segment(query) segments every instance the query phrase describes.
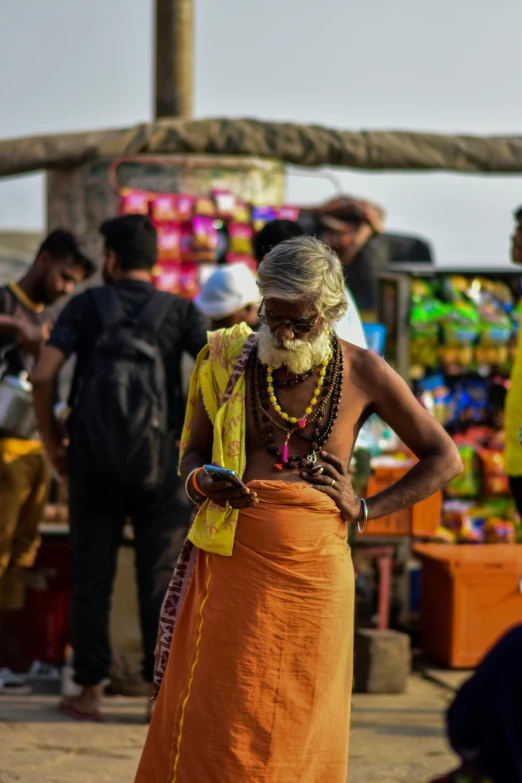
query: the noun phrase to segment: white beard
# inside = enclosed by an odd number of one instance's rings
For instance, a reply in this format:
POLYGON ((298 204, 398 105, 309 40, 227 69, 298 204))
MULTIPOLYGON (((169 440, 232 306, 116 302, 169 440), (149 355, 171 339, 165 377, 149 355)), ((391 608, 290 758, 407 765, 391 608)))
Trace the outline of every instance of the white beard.
POLYGON ((275 369, 285 366, 290 373, 297 375, 303 374, 320 364, 322 360, 326 357, 329 345, 329 333, 326 329, 308 340, 296 339, 280 344, 266 325, 260 325, 258 341, 258 354, 260 362, 264 365, 273 367, 275 369))

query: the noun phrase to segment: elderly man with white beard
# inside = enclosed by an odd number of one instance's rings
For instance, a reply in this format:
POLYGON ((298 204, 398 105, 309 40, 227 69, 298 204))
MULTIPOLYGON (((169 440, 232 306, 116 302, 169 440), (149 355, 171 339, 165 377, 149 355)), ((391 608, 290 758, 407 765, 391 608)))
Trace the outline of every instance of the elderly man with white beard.
POLYGON ((158 636, 156 675, 158 699, 136 779, 137 783, 189 782, 219 780, 237 783, 346 783, 352 668, 354 585, 347 526, 354 524, 360 533, 377 518, 419 502, 445 485, 462 470, 458 450, 443 429, 420 405, 400 377, 377 355, 338 339, 332 327, 346 311, 347 303, 341 264, 335 253, 315 238, 299 237, 276 246, 265 258, 259 270, 261 331, 254 335, 244 324, 210 335, 193 375, 182 444, 181 472, 197 512, 165 601, 158 636), (359 429, 373 411, 390 425, 419 459, 406 476, 382 492, 365 500, 354 493, 348 467, 359 429))

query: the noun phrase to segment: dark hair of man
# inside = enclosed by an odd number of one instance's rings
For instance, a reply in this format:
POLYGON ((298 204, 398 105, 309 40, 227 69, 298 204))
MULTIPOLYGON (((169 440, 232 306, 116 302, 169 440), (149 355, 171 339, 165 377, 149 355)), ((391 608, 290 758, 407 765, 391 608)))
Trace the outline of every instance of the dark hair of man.
POLYGON ((276 219, 265 224, 255 237, 253 242, 255 259, 259 265, 265 256, 270 250, 286 240, 291 238, 303 236, 305 232, 296 222, 289 220, 284 220, 276 219))
POLYGON ((516 220, 520 221, 522 218, 522 206, 515 211, 514 216, 516 220))
POLYGON ((158 250, 157 232, 154 226, 147 216, 140 214, 128 214, 105 221, 100 228, 100 233, 104 238, 106 251, 114 252, 123 271, 142 270, 151 270, 157 262, 158 250))
POLYGON ((37 258, 41 253, 45 252, 55 260, 60 261, 67 259, 71 259, 72 263, 83 270, 86 279, 92 275, 96 269, 94 262, 83 253, 81 249, 78 241, 72 232, 62 229, 56 229, 47 236, 40 246, 37 253, 37 258))

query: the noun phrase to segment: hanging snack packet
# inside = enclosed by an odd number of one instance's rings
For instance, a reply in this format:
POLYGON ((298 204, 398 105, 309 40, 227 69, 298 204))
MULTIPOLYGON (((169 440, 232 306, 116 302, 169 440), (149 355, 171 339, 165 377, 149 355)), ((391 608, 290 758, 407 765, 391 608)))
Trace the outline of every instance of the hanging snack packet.
POLYGON ((234 195, 231 191, 225 190, 212 190, 212 196, 216 206, 217 216, 223 220, 232 220, 234 216, 234 211, 236 207, 236 200, 234 195))
POLYGON ((249 205, 245 202, 237 202, 234 209, 233 222, 238 223, 247 223, 251 222, 252 216, 251 209, 249 205))
POLYGON ((217 229, 214 224, 215 220, 211 217, 196 215, 192 220, 192 250, 195 261, 199 261, 212 262, 216 260, 216 253, 218 242, 218 234, 217 229))
POLYGON ((144 191, 124 189, 120 192, 119 213, 120 215, 131 214, 142 214, 147 215, 149 211, 149 202, 151 197, 150 193, 144 191))
POLYGON ((194 205, 194 215, 198 216, 211 217, 216 217, 216 206, 212 198, 208 197, 200 197, 196 199, 194 205))
POLYGON ((410 358, 412 366, 418 366, 430 369, 436 368, 438 364, 438 352, 440 323, 446 312, 447 306, 434 297, 419 302, 410 310, 410 358))
POLYGON ((175 198, 177 211, 179 216, 179 221, 182 223, 191 219, 193 214, 194 202, 194 197, 188 194, 176 194, 175 198))
POLYGON ((180 295, 187 299, 193 300, 199 293, 199 264, 187 264, 180 267, 180 295))
POLYGON ((490 449, 481 449, 479 453, 482 465, 482 473, 483 477, 482 484, 482 488, 484 496, 508 496, 510 493, 509 480, 504 471, 504 461, 503 452, 490 449))
POLYGON ((253 249, 252 245, 253 233, 253 229, 251 225, 247 223, 237 224, 239 223, 230 223, 228 228, 229 236, 229 253, 243 255, 250 257, 253 256, 253 249))
POLYGON ((173 223, 171 224, 161 225, 157 226, 158 248, 158 256, 160 261, 180 262, 180 225, 173 223))
POLYGON ((152 221, 156 225, 163 223, 177 223, 179 219, 179 215, 177 205, 177 196, 174 194, 158 194, 151 199, 150 206, 150 213, 152 221))
POLYGON ((195 259, 195 255, 193 249, 193 230, 192 221, 187 221, 181 224, 180 233, 180 255, 182 264, 190 263, 194 263, 195 259))
POLYGON ((263 228, 265 224, 275 219, 276 215, 275 211, 272 207, 262 206, 255 206, 252 210, 252 222, 254 227, 254 231, 257 233, 263 228))
POLYGON ((180 273, 181 267, 178 263, 164 262, 159 262, 153 269, 153 282, 158 289, 175 294, 180 294, 180 273))

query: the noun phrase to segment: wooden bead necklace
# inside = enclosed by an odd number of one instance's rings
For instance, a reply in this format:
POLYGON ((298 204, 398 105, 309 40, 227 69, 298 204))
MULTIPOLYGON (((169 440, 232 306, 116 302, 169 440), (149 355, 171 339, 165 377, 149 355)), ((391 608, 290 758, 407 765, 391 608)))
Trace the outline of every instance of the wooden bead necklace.
POLYGON ((266 386, 262 378, 264 371, 255 350, 251 356, 249 370, 251 398, 254 422, 259 435, 268 452, 278 459, 274 466, 277 471, 284 468, 308 467, 317 461, 317 452, 322 448, 329 438, 338 415, 342 393, 344 366, 341 343, 334 334, 328 356, 320 366, 319 379, 311 403, 305 411, 306 417, 294 417, 283 411, 274 391, 273 368, 266 369, 266 386), (289 440, 294 434, 300 439, 311 444, 312 450, 308 457, 289 456, 289 440), (276 446, 273 425, 287 434, 282 450, 276 446), (301 430, 317 419, 317 424, 313 437, 305 436, 301 430), (321 431, 321 421, 330 398, 332 400, 327 425, 321 431), (281 421, 274 421, 268 412, 269 406, 273 406, 281 421), (263 417, 267 426, 263 428, 259 416, 259 407, 263 412, 263 417), (327 392, 319 402, 319 398, 326 386, 327 392), (304 426, 299 423, 305 418, 304 426))

